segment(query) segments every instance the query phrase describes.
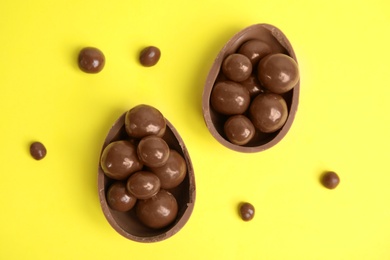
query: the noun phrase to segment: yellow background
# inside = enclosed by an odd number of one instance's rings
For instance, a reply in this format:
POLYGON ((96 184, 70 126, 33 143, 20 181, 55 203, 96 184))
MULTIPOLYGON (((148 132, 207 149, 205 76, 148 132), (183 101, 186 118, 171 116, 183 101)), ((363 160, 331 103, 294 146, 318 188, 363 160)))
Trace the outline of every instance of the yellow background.
POLYGON ((238 1, 150 1, 2 0, 0 11, 0 127, 1 131, 0 166, 0 259, 158 259, 254 259, 390 259, 390 155, 390 101, 390 5, 387 0, 357 1, 287 1, 242 0, 238 1), (150 104, 158 108, 178 129, 189 150, 195 171, 197 196, 194 212, 186 226, 170 239, 155 244, 142 244, 125 239, 113 230, 102 213, 97 193, 97 171, 100 149, 111 124, 125 111, 140 103, 150 104), (280 28, 287 36, 295 49, 301 70, 301 92, 298 113, 291 129, 281 143, 267 151, 253 154, 241 154, 227 149, 214 140, 204 124, 201 109, 203 85, 212 62, 226 41, 238 31, 254 23, 270 23, 280 28), (78 51, 85 46, 99 47, 106 55, 106 66, 100 74, 92 75, 81 72, 76 63, 78 51), (137 61, 140 49, 149 45, 158 46, 162 52, 161 60, 155 67, 143 68, 137 61), (326 190, 319 182, 319 177, 326 169, 338 172, 342 183, 334 190, 326 190), (237 205, 242 201, 249 201, 256 206, 256 217, 250 222, 241 221, 237 213, 237 205), (43 142, 48 150, 47 158, 37 162, 29 155, 29 144, 36 140, 43 142))

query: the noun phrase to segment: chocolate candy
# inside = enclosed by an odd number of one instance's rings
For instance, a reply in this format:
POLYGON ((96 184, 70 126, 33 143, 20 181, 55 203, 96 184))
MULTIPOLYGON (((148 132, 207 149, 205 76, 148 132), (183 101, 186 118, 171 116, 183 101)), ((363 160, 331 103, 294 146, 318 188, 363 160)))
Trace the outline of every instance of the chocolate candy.
POLYGON ((116 180, 124 180, 130 176, 133 173, 142 169, 143 165, 139 159, 137 155, 137 151, 135 146, 129 141, 122 140, 110 143, 104 150, 101 157, 101 166, 105 174, 109 177, 116 180))
POLYGON ((280 95, 271 93, 265 93, 257 96, 253 101, 249 110, 250 114, 251 120, 256 128, 265 133, 272 133, 278 130, 285 124, 288 114, 286 102, 284 100, 280 95))
POLYGON ((157 47, 151 46, 145 48, 141 51, 139 59, 141 64, 146 67, 150 67, 155 65, 159 61, 161 54, 160 50, 157 47))
POLYGON ((223 61, 222 66, 222 70, 225 76, 229 79, 236 82, 240 82, 245 80, 251 75, 252 71, 252 64, 248 57, 244 55, 240 54, 231 54, 223 61))
POLYGON ((117 181, 110 185, 108 189, 107 194, 107 202, 112 209, 119 211, 124 212, 128 211, 132 209, 136 203, 137 200, 136 197, 127 191, 125 183, 120 181, 117 181))
POLYGON ((105 63, 105 57, 103 53, 98 49, 93 47, 86 47, 81 50, 78 57, 78 62, 79 68, 83 71, 87 73, 97 73, 101 71, 104 67, 105 63))
POLYGON ((146 166, 151 167, 159 167, 164 165, 167 161, 169 157, 169 151, 170 153, 169 147, 165 141, 161 138, 156 136, 149 136, 142 138, 138 145, 137 152, 140 159, 146 166))
POLYGON ((215 60, 209 72, 204 88, 202 101, 204 120, 211 134, 223 145, 233 150, 241 152, 258 152, 269 148, 278 143, 287 133, 293 121, 298 107, 300 86, 298 70, 294 70, 295 74, 284 68, 285 64, 292 65, 292 69, 298 69, 294 51, 286 36, 277 27, 267 24, 256 24, 246 28, 235 35, 225 44, 215 60), (244 87, 250 94, 249 108, 232 112, 228 111, 246 98, 224 93, 221 89, 220 84, 229 80, 229 74, 223 66, 228 57, 236 54, 246 56, 252 64, 252 72, 247 79, 235 83, 244 87), (257 128, 254 136, 250 141, 240 144, 229 139, 224 127, 229 116, 240 114, 247 116, 257 128), (268 103, 267 107, 277 107, 268 111, 255 111, 259 104, 255 101, 258 96, 268 93, 275 94, 284 92, 279 96, 286 102, 280 101, 278 105, 268 103), (280 81, 287 84, 276 87, 276 83, 268 84, 264 78, 262 83, 259 79, 270 75, 268 70, 275 72, 279 71, 280 81), (267 122, 260 122, 260 118, 268 114, 267 122), (228 103, 226 97, 231 97, 228 103), (275 58, 284 60, 279 62, 275 58), (273 63, 275 66, 268 65, 273 63))
MULTIPOLYGON (((137 215, 137 205, 125 213, 114 209, 114 206, 110 206, 108 190, 116 181, 103 171, 103 164, 100 163, 98 170, 98 187, 100 202, 104 215, 109 223, 118 233, 127 238, 139 242, 156 242, 169 238, 179 231, 187 222, 191 215, 194 207, 196 191, 194 172, 186 146, 175 128, 164 118, 164 123, 166 125, 162 139, 168 146, 169 151, 168 158, 164 165, 159 167, 147 167, 145 164, 140 170, 133 173, 126 179, 120 182, 125 184, 127 193, 133 196, 129 189, 139 197, 146 198, 141 195, 149 194, 146 197, 154 193, 158 186, 157 182, 160 181, 160 191, 164 194, 160 200, 158 193, 147 200, 153 200, 162 201, 160 209, 165 211, 156 214, 170 213, 166 216, 161 218, 155 218, 159 225, 150 227, 142 223, 143 215, 139 213, 140 219, 137 215), (161 189, 162 183, 169 186, 163 186, 169 188, 170 195, 166 195, 161 189), (172 206, 172 195, 177 203, 172 206), (146 177, 151 177, 146 179, 143 172, 147 172, 146 177), (168 206, 163 204, 168 201, 168 206)), ((101 154, 102 158, 106 152, 107 147, 116 142, 126 142, 131 144, 137 150, 143 139, 131 136, 127 133, 125 123, 128 113, 124 113, 113 125, 106 137, 103 145, 101 154)), ((155 118, 146 112, 143 116, 144 119, 155 118)), ((143 204, 144 199, 137 199, 136 205, 143 204)), ((143 138, 161 138, 153 134, 143 138)), ((152 114, 157 110, 154 108, 147 110, 152 114)), ((157 209, 159 202, 156 202, 155 209, 157 209)), ((140 120, 138 126, 142 125, 142 120, 140 120)), ((149 125, 145 123, 145 127, 149 125)))
POLYGON ((255 212, 254 206, 252 204, 245 202, 240 205, 240 209, 239 210, 241 218, 245 221, 249 221, 253 219, 255 212))
POLYGON ((294 59, 284 54, 279 53, 277 54, 271 54, 260 60, 257 70, 258 70, 258 78, 264 87, 274 93, 281 94, 285 93, 292 89, 299 81, 299 77, 298 66, 294 59))
POLYGON ((224 129, 227 139, 231 142, 238 145, 244 145, 251 141, 255 134, 255 128, 251 121, 245 116, 241 115, 236 115, 231 117, 225 122, 224 129))
POLYGON ((160 190, 156 195, 149 199, 145 200, 139 201, 136 207, 137 218, 138 217, 142 223, 151 228, 157 229, 165 227, 170 224, 174 221, 177 215, 178 211, 178 205, 176 200, 174 196, 169 192, 164 190, 160 190))
POLYGON ((257 77, 258 76, 253 74, 249 76, 249 78, 244 81, 240 82, 240 84, 246 88, 248 90, 251 97, 254 97, 261 93, 264 93, 265 91, 261 84, 257 78, 257 77))
POLYGON ((128 191, 138 199, 147 199, 155 195, 160 189, 160 179, 153 173, 146 171, 140 171, 131 175, 128 180, 126 186, 128 191))
POLYGON ((163 166, 159 167, 151 167, 151 171, 157 175, 161 182, 161 188, 170 189, 178 186, 185 178, 187 169, 185 159, 176 151, 171 149, 169 155, 167 162, 163 166))
POLYGON ((241 46, 238 51, 238 53, 242 54, 249 58, 253 66, 257 65, 257 64, 262 58, 271 53, 271 48, 266 42, 258 40, 250 40, 241 45, 241 46))
POLYGON ((322 175, 321 182, 323 185, 325 187, 329 189, 333 189, 337 187, 339 185, 340 181, 340 179, 338 175, 334 172, 330 171, 331 172, 327 172, 322 175))
POLYGON ((44 145, 40 142, 33 142, 30 146, 30 153, 33 158, 37 160, 41 160, 42 159, 46 156, 47 152, 47 151, 44 145))
POLYGON ((164 135, 166 128, 166 124, 165 119, 160 111, 155 108, 151 106, 142 104, 135 107, 129 110, 126 114, 125 124, 127 133, 130 137, 138 138, 142 138, 149 135, 156 135, 160 137, 164 135))
POLYGON ((222 114, 227 115, 231 115, 240 114, 244 113, 247 109, 250 103, 250 95, 248 90, 238 83, 230 81, 223 81, 217 83, 214 88, 212 92, 210 102, 214 110, 222 114))

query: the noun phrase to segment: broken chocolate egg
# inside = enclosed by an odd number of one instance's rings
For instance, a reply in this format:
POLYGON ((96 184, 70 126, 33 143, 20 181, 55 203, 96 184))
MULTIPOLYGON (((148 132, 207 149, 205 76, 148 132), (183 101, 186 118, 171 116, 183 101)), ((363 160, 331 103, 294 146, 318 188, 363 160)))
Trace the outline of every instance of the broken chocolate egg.
MULTIPOLYGON (((224 146, 235 151, 248 153, 263 151, 273 146, 282 140, 289 130, 294 120, 299 101, 300 83, 299 74, 293 74, 298 72, 298 68, 285 77, 290 76, 287 87, 281 86, 282 91, 278 91, 285 102, 287 109, 287 117, 281 126, 274 131, 262 132, 262 130, 257 128, 254 136, 249 142, 239 143, 240 144, 230 141, 224 129, 224 125, 230 116, 226 113, 221 113, 220 108, 212 104, 217 100, 225 97, 219 97, 214 90, 215 86, 219 86, 221 82, 226 81, 227 75, 224 75, 223 64, 226 58, 233 54, 238 53, 246 55, 250 58, 259 58, 259 60, 253 60, 255 64, 270 55, 280 54, 283 58, 288 55, 287 59, 283 59, 283 63, 275 62, 277 71, 285 73, 286 69, 279 67, 286 62, 290 58, 294 61, 292 65, 298 64, 296 56, 291 44, 283 32, 274 26, 269 24, 255 24, 244 29, 232 37, 224 46, 217 56, 210 70, 206 80, 203 92, 202 101, 203 114, 206 125, 213 137, 224 146)), ((251 77, 253 77, 251 85, 256 85, 256 91, 251 91, 251 103, 255 100, 257 96, 266 92, 273 93, 272 88, 263 90, 261 85, 254 81, 258 75, 258 68, 253 69, 251 77)), ((250 104, 247 110, 241 114, 251 118, 249 114, 250 104)), ((238 84, 242 84, 244 82, 232 81, 238 84)), ((230 133, 230 135, 237 135, 240 133, 230 133)), ((253 86, 246 87, 250 91, 253 86)), ((268 66, 271 70, 274 67, 268 66)), ((258 111, 257 113, 262 113, 262 111, 258 111)))
MULTIPOLYGON (((177 131, 171 123, 166 119, 166 129, 162 138, 168 145, 170 149, 175 151, 184 159, 186 166, 186 173, 183 179, 176 187, 165 190, 175 197, 177 204, 177 213, 175 208, 172 213, 173 219, 161 220, 157 220, 161 225, 151 227, 149 223, 154 219, 139 219, 140 213, 137 214, 137 205, 143 203, 141 198, 137 202, 136 206, 129 211, 123 212, 116 210, 109 206, 106 195, 109 188, 116 181, 105 174, 99 162, 98 172, 98 189, 100 202, 103 213, 111 226, 121 235, 132 241, 148 243, 162 241, 172 236, 182 229, 189 219, 192 213, 194 206, 196 193, 194 172, 191 160, 187 149, 182 139, 177 131)), ((125 122, 126 113, 124 113, 113 125, 106 137, 102 148, 101 155, 107 146, 111 143, 123 140, 132 140, 126 131, 125 122)), ((142 170, 147 170, 145 165, 142 170)))

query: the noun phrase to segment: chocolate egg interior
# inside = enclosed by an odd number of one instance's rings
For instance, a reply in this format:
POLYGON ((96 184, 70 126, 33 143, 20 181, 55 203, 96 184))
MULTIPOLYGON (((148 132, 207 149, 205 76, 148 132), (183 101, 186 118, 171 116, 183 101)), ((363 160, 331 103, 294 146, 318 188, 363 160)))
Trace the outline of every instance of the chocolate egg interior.
POLYGON ((229 148, 241 152, 257 152, 262 151, 271 147, 280 141, 286 134, 290 128, 295 116, 299 100, 299 91, 300 81, 289 91, 282 95, 287 104, 289 114, 286 122, 282 128, 275 132, 266 134, 258 131, 252 141, 242 146, 231 143, 226 137, 224 130, 224 124, 229 117, 216 112, 210 104, 210 97, 215 83, 222 75, 221 70, 221 66, 225 58, 231 54, 236 53, 241 46, 246 42, 250 40, 260 40, 268 44, 271 48, 271 53, 282 53, 287 55, 297 61, 294 51, 290 43, 284 34, 277 28, 268 24, 257 24, 246 28, 232 37, 222 49, 215 60, 209 73, 205 84, 202 101, 204 120, 210 132, 220 143, 229 148))
MULTIPOLYGON (((163 138, 171 148, 177 151, 185 159, 187 166, 187 173, 185 178, 179 186, 169 190, 176 198, 178 205, 178 214, 174 222, 168 226, 161 229, 156 229, 148 228, 139 221, 135 213, 135 209, 127 212, 120 212, 112 209, 108 206, 106 198, 106 193, 109 186, 113 181, 105 175, 99 163, 98 176, 98 186, 100 202, 104 214, 111 226, 120 234, 129 239, 140 242, 155 242, 163 240, 170 237, 179 231, 187 222, 193 210, 195 199, 195 183, 193 167, 187 150, 182 139, 170 122, 166 119, 167 128, 163 138)), ((125 129, 125 113, 114 123, 106 138, 102 150, 110 143, 114 141, 129 139, 125 129)))

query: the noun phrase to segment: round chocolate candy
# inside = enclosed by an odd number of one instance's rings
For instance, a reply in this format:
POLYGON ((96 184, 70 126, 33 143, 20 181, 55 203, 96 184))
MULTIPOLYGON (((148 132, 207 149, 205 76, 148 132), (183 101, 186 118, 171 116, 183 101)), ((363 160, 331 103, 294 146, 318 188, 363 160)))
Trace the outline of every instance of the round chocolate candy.
POLYGON ((166 122, 164 117, 160 111, 152 106, 142 104, 137 106, 136 106, 129 110, 126 114, 125 121, 125 125, 126 131, 129 136, 136 138, 142 138, 149 135, 156 135, 160 137, 164 135, 166 128, 166 122))
POLYGON ((78 62, 79 68, 83 71, 87 73, 97 73, 101 71, 104 67, 105 63, 105 57, 103 53, 98 49, 93 47, 84 47, 80 52, 78 58, 78 62))
POLYGON ((172 223, 175 219, 177 215, 178 211, 178 206, 177 202, 175 198, 172 194, 165 190, 160 190, 156 195, 146 200, 140 200, 136 207, 136 212, 137 216, 142 223, 151 228, 157 229, 165 227, 172 223))
POLYGON ((128 141, 122 140, 110 143, 103 151, 101 158, 101 167, 105 174, 109 177, 116 180, 123 180, 129 177, 133 173, 142 169, 143 165, 139 159, 137 155, 137 151, 135 146, 128 141))
POLYGON ((290 90, 298 83, 299 79, 299 75, 298 66, 294 59, 284 54, 279 53, 277 54, 271 54, 261 59, 258 65, 257 72, 258 77, 263 86, 269 90, 274 93, 281 94, 286 92, 290 90))
POLYGON ((139 59, 142 66, 149 67, 156 65, 160 58, 161 54, 160 50, 157 47, 151 46, 145 48, 141 51, 139 59))
POLYGON ((154 173, 146 171, 140 171, 131 175, 128 180, 126 186, 128 191, 137 198, 140 199, 147 199, 155 195, 160 189, 161 184, 159 179, 154 173))
POLYGON ((30 146, 30 153, 33 158, 37 160, 41 160, 42 159, 46 156, 47 152, 47 151, 44 145, 40 142, 33 142, 30 146))
POLYGON ((125 183, 121 181, 117 181, 115 182, 109 186, 107 193, 107 202, 110 207, 115 210, 119 211, 124 212, 128 211, 132 209, 136 203, 137 200, 136 197, 127 191, 125 183))
POLYGON ((211 105, 214 109, 216 111, 222 114, 229 115, 241 114, 245 112, 249 106, 250 102, 250 95, 248 90, 240 84, 235 82, 229 81, 225 81, 221 82, 217 82, 212 91, 210 101, 211 105))
POLYGON ((146 166, 151 167, 159 167, 164 165, 167 161, 169 157, 170 151, 168 144, 161 138, 157 136, 145 136, 139 143, 137 149, 137 154, 140 159, 146 166))
POLYGON ((236 116, 232 116, 225 122, 224 127, 224 131, 228 140, 233 143, 239 145, 244 145, 251 141, 255 134, 255 128, 251 121, 245 116, 243 115, 234 115, 236 116))
POLYGON ((239 48, 238 53, 242 54, 249 58, 253 66, 257 65, 257 64, 262 58, 271 53, 271 49, 269 45, 266 43, 262 41, 258 40, 250 40, 246 42, 239 48))
POLYGON ((333 189, 336 188, 339 184, 340 183, 340 179, 338 175, 334 172, 331 171, 329 172, 324 173, 321 179, 321 184, 322 182, 323 186, 329 189, 333 189))
POLYGON ((245 80, 251 75, 252 71, 252 64, 248 57, 245 57, 247 56, 241 54, 233 53, 226 57, 222 64, 222 70, 225 76, 229 79, 236 82, 240 82, 245 80))
POLYGON ((163 166, 159 167, 151 167, 150 169, 153 173, 157 175, 161 182, 161 188, 168 189, 174 188, 180 184, 185 178, 187 169, 185 159, 176 151, 171 149, 169 155, 167 162, 163 166))
POLYGON ((267 93, 263 94, 260 94, 253 100, 249 109, 250 117, 252 122, 257 129, 264 133, 271 133, 276 131, 280 129, 285 123, 287 119, 288 115, 287 105, 284 99, 280 95, 272 93, 267 93))
POLYGON ((257 76, 252 74, 249 78, 244 81, 240 82, 240 84, 246 88, 249 92, 251 97, 254 97, 261 93, 264 93, 264 89, 258 79, 257 76))
POLYGON ((240 205, 240 210, 239 208, 241 218, 245 221, 249 221, 253 219, 255 212, 254 206, 252 204, 245 202, 240 205))

